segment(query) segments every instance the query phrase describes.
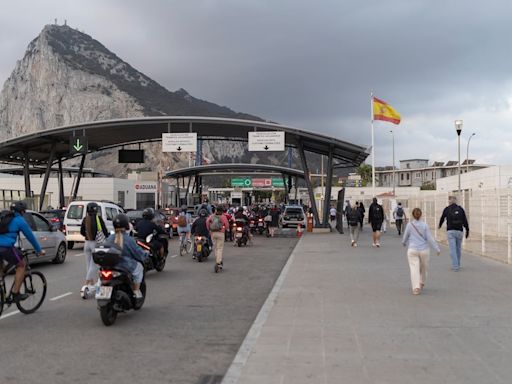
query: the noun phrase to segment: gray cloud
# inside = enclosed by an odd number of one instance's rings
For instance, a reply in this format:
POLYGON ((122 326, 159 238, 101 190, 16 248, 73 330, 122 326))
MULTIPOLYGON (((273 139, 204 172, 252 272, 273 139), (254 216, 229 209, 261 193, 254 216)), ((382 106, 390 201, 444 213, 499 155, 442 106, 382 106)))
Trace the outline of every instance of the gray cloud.
POLYGON ((512 29, 510 21, 512 2, 501 0, 468 3, 462 0, 310 1, 288 0, 209 0, 185 1, 82 0, 78 1, 32 1, 27 13, 27 1, 5 5, 0 17, 0 82, 7 77, 29 41, 48 23, 57 17, 93 36, 135 67, 172 90, 183 87, 195 96, 276 121, 336 136, 343 139, 366 145, 370 143, 369 116, 369 93, 371 89, 401 112, 403 120, 400 126, 378 122, 376 130, 377 164, 390 163, 390 128, 397 132, 397 157, 420 157, 449 160, 456 155, 456 139, 453 126, 453 119, 461 118, 465 120, 464 138, 474 131, 477 135, 471 145, 473 156, 486 162, 511 163, 512 131, 512 84, 511 55, 508 45, 512 29))

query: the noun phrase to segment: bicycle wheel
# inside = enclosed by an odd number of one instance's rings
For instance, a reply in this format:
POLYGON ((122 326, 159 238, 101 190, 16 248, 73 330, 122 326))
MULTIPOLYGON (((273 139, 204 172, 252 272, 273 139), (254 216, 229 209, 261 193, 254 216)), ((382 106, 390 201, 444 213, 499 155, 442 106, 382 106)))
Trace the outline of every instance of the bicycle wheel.
POLYGON ((185 246, 185 247, 187 254, 188 254, 192 253, 194 244, 190 241, 184 240, 186 241, 185 246))
POLYGON ((25 314, 30 314, 36 311, 42 304, 45 298, 47 289, 47 284, 45 276, 41 272, 37 271, 33 271, 29 272, 26 272, 25 277, 20 290, 20 293, 25 293, 29 295, 28 299, 15 303, 20 311, 25 314))

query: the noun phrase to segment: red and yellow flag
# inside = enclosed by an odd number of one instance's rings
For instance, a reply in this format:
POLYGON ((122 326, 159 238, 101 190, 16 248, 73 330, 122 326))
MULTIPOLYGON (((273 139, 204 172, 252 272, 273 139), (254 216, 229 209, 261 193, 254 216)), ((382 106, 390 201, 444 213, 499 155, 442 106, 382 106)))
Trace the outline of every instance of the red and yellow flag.
POLYGON ((378 120, 387 121, 395 124, 399 124, 401 120, 401 116, 395 109, 385 102, 373 96, 373 119, 378 120))

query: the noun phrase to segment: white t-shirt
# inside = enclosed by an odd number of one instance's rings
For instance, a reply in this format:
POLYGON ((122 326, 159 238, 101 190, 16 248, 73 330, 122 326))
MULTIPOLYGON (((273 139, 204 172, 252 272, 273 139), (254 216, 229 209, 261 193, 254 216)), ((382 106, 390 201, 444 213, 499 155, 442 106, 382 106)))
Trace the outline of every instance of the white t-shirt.
POLYGON ((331 208, 330 211, 330 216, 336 216, 337 212, 337 210, 335 208, 331 208))

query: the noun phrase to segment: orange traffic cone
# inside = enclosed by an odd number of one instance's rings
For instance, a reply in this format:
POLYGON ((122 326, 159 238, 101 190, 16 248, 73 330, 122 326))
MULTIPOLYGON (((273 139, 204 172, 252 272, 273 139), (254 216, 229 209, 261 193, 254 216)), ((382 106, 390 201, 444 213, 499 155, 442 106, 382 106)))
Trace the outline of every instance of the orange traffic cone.
POLYGON ((299 239, 302 235, 302 227, 300 223, 299 225, 298 223, 297 228, 296 234, 299 239))

